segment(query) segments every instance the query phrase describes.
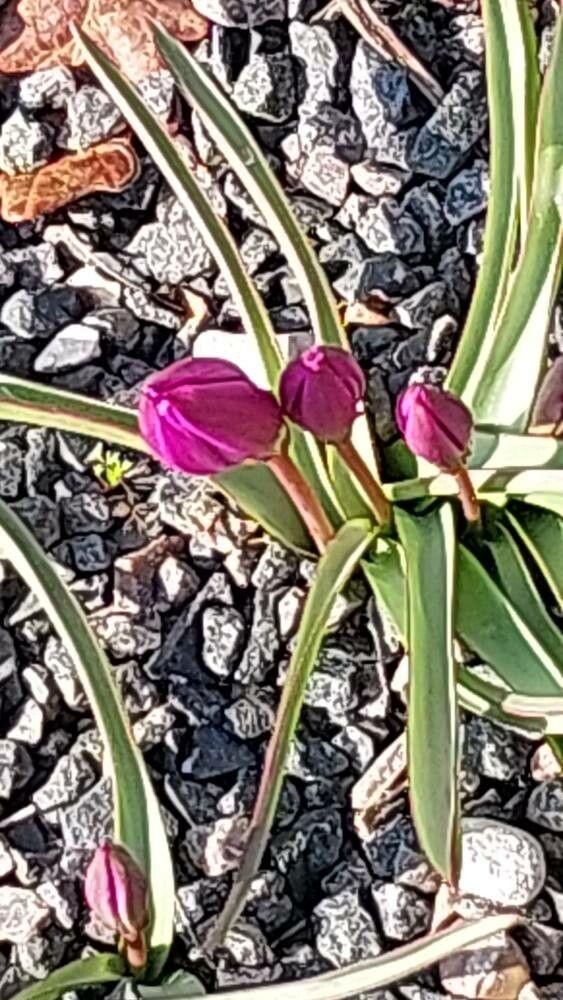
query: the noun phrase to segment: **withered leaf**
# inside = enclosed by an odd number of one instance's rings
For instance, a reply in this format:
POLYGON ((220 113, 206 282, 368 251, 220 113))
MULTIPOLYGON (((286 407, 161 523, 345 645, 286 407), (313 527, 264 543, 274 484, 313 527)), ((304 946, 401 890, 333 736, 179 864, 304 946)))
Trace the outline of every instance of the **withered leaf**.
POLYGON ((137 177, 140 169, 136 154, 126 138, 101 143, 87 150, 64 156, 32 173, 13 176, 0 174, 0 188, 1 216, 7 222, 18 222, 35 219, 38 215, 55 211, 74 200, 95 191, 116 192, 121 190, 137 177))
POLYGON ((134 81, 138 81, 152 71, 162 68, 163 64, 153 39, 149 17, 155 18, 177 38, 183 41, 197 41, 207 34, 207 21, 194 10, 190 0, 19 0, 16 11, 23 24, 23 31, 0 51, 0 72, 8 74, 26 72, 61 64, 76 66, 84 61, 79 47, 72 37, 69 26, 72 21, 79 23, 90 36, 122 69, 134 81))

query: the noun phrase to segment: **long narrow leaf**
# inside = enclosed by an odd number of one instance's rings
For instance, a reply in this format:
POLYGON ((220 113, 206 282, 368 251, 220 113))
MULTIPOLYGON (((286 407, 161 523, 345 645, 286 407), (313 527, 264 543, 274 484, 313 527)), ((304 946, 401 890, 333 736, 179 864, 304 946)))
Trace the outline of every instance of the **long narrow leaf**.
POLYGON ((230 927, 243 908, 252 879, 259 870, 281 793, 288 753, 298 724, 307 684, 314 667, 334 601, 349 579, 372 539, 369 521, 359 520, 346 523, 330 543, 319 561, 313 582, 306 601, 273 730, 267 751, 244 854, 231 894, 212 934, 212 944, 217 945, 223 941, 230 927))
MULTIPOLYGON (((87 35, 76 27, 75 32, 84 49, 86 58, 91 68, 137 134, 180 202, 186 208, 219 266, 228 285, 244 325, 254 335, 269 385, 276 391, 283 364, 275 333, 262 300, 253 282, 248 275, 236 244, 228 229, 215 212, 209 198, 195 177, 178 145, 173 141, 161 120, 151 112, 135 89, 87 35)), ((306 437, 296 427, 292 432, 294 456, 300 468, 314 487, 330 519, 338 526, 341 522, 338 507, 324 471, 319 448, 314 440, 306 437)))
POLYGON ((266 309, 254 285, 249 279, 235 242, 229 231, 214 210, 209 198, 195 179, 180 146, 174 143, 162 121, 150 110, 134 88, 104 54, 80 28, 75 26, 73 30, 82 45, 87 62, 101 83, 132 126, 179 201, 189 213, 222 271, 245 326, 255 334, 269 380, 276 381, 282 369, 282 359, 266 309))
MULTIPOLYGON (((509 912, 499 915, 489 916, 470 922, 460 921, 446 930, 424 936, 377 958, 369 959, 342 969, 299 981, 298 988, 302 1000, 345 1000, 411 978, 418 972, 434 965, 443 959, 466 949, 470 949, 474 944, 507 930, 521 922, 522 918, 519 914, 509 912)), ((247 988, 217 993, 231 1000, 288 1000, 288 983, 267 986, 247 988)), ((187 993, 175 1000, 190 1000, 191 994, 187 993)))
MULTIPOLYGON (((302 289, 317 341, 324 344, 339 346, 349 349, 330 284, 311 244, 301 227, 283 189, 272 170, 258 144, 227 97, 203 66, 198 63, 183 46, 156 24, 155 35, 158 46, 181 91, 197 110, 217 145, 237 174, 277 239, 302 289)), ((358 418, 353 429, 354 443, 373 472, 377 472, 366 418, 358 418)), ((345 466, 341 475, 347 475, 345 466)))
POLYGON ((101 953, 74 961, 54 971, 45 979, 35 983, 23 989, 14 996, 12 1000, 56 1000, 65 993, 83 986, 98 986, 104 983, 120 981, 127 973, 124 961, 118 954, 101 953))
POLYGON ((492 563, 497 581, 515 609, 533 634, 541 638, 542 645, 554 662, 560 665, 561 681, 563 685, 563 634, 547 613, 544 603, 537 589, 515 540, 505 525, 499 521, 496 526, 495 537, 486 542, 486 548, 492 563))
MULTIPOLYGON (((462 397, 471 405, 473 381, 480 366, 480 358, 488 353, 486 346, 490 340, 506 290, 514 255, 518 218, 518 184, 516 166, 516 135, 512 111, 513 97, 509 50, 501 4, 496 0, 484 0, 482 7, 485 25, 487 80, 491 146, 489 206, 485 230, 483 256, 467 321, 447 378, 447 387, 462 397)), ((519 0, 507 0, 510 5, 519 0)))
MULTIPOLYGON (((14 377, 0 374, 0 420, 16 421, 84 435, 144 453, 147 449, 139 432, 137 416, 134 411, 105 402, 14 377)), ((215 478, 222 490, 271 534, 290 547, 300 550, 310 550, 311 543, 300 516, 293 504, 273 474, 266 466, 257 464, 230 470, 215 478)))
POLYGON ((113 783, 115 835, 131 852, 148 875, 151 894, 152 915, 149 934, 150 954, 150 974, 157 975, 166 960, 172 939, 174 902, 174 878, 170 852, 159 806, 142 757, 132 738, 125 713, 106 658, 99 646, 77 601, 65 585, 29 530, 5 503, 0 502, 0 548, 3 556, 9 560, 38 600, 65 645, 90 704, 95 719, 103 738, 113 783))
POLYGON ((552 58, 545 79, 539 114, 537 153, 529 225, 521 256, 510 285, 510 290, 498 319, 491 350, 482 352, 470 390, 464 392, 464 397, 478 422, 520 431, 527 428, 545 358, 547 337, 553 304, 559 287, 563 257, 563 223, 556 204, 559 171, 563 164, 563 19, 559 17, 552 58))
POLYGON ((457 591, 456 630, 465 643, 484 660, 515 693, 541 696, 561 694, 563 677, 559 663, 554 660, 542 643, 542 638, 531 631, 509 598, 491 578, 479 561, 464 545, 459 549, 457 591))
POLYGON ((457 884, 460 860, 459 808, 457 788, 459 762, 456 675, 453 653, 453 623, 456 540, 453 512, 450 504, 444 504, 424 517, 411 517, 403 511, 397 511, 396 522, 405 553, 407 573, 407 629, 409 654, 408 743, 408 766, 410 795, 413 819, 421 846, 435 868, 451 884, 457 884))
POLYGON ((154 25, 157 44, 181 91, 200 114, 209 133, 267 220, 303 289, 311 318, 319 340, 328 344, 346 346, 342 327, 330 285, 311 245, 304 234, 281 186, 277 180, 258 144, 223 92, 203 66, 198 63, 188 51, 159 25, 154 25))
POLYGON ((535 560, 561 609, 563 609, 563 517, 527 504, 512 503, 505 513, 509 523, 535 560))
MULTIPOLYGON (((404 646, 407 647, 406 626, 406 571, 402 549, 397 543, 391 540, 378 538, 369 558, 362 560, 362 569, 379 605, 383 608, 393 623, 404 646)), ((507 690, 484 680, 474 671, 458 663, 457 669, 458 679, 457 689, 460 706, 473 713, 486 716, 505 725, 528 731, 537 739, 547 730, 547 720, 536 718, 532 721, 513 717, 503 708, 507 695, 507 690)))

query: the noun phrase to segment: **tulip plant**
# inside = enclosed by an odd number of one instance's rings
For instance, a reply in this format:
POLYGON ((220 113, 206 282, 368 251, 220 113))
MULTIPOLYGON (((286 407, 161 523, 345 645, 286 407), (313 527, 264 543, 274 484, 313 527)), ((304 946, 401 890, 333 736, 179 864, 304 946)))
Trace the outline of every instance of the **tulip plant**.
MULTIPOLYGON (((243 910, 250 885, 264 857, 303 700, 335 599, 355 572, 363 572, 380 610, 393 625, 408 654, 408 777, 412 813, 420 844, 436 871, 455 889, 462 859, 462 825, 458 795, 460 707, 547 741, 563 765, 563 660, 560 631, 550 611, 563 605, 563 390, 561 362, 548 366, 548 332, 563 261, 562 183, 563 171, 563 17, 557 25, 550 64, 541 89, 534 31, 527 5, 515 0, 483 0, 491 129, 491 195, 481 267, 470 312, 444 388, 413 382, 397 400, 396 421, 402 440, 376 449, 364 408, 365 378, 352 356, 328 282, 278 182, 248 129, 203 66, 157 25, 155 39, 180 88, 263 215, 301 285, 316 343, 284 368, 272 324, 229 231, 215 213, 183 151, 114 66, 84 34, 77 31, 90 66, 125 115, 223 268, 244 329, 253 334, 268 388, 254 384, 241 367, 220 359, 182 359, 144 383, 138 413, 9 376, 0 375, 0 416, 90 435, 127 449, 149 452, 165 465, 191 475, 207 476, 287 547, 319 555, 288 670, 239 869, 225 907, 205 946, 213 953, 243 910)), ((161 980, 172 937, 173 897, 172 867, 156 802, 142 759, 132 742, 109 670, 81 612, 27 530, 7 507, 0 505, 0 545, 35 591, 70 650, 105 740, 114 785, 115 843, 99 846, 86 877, 86 901, 118 938, 120 955, 99 955, 74 963, 21 994, 22 1000, 57 996, 69 987, 134 975, 141 983, 161 980)), ((305 995, 341 998, 380 987, 516 921, 515 913, 452 926, 378 959, 299 984, 305 995)), ((190 976, 172 989, 179 999, 204 990, 190 976)), ((273 985, 261 991, 278 1000, 286 987, 273 985)), ((152 1000, 168 993, 152 986, 152 1000)))

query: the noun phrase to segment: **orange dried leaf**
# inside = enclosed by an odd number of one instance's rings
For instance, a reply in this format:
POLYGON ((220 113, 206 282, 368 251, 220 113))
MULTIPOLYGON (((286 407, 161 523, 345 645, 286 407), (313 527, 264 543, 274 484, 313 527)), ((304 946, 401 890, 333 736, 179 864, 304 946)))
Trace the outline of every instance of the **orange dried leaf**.
POLYGON ((102 143, 87 150, 64 156, 33 173, 13 176, 0 175, 0 185, 1 217, 7 222, 18 222, 35 219, 38 215, 55 211, 72 201, 95 191, 116 192, 121 190, 137 177, 140 169, 136 154, 126 140, 115 140, 102 143))
POLYGON ((151 72, 164 66, 154 42, 149 17, 155 18, 176 37, 183 41, 197 41, 207 34, 207 21, 194 10, 190 0, 20 0, 16 10, 23 23, 23 30, 17 38, 0 51, 0 72, 7 73, 25 72, 60 64, 77 66, 84 62, 79 46, 73 41, 70 31, 71 20, 79 23, 95 42, 136 82, 151 72))

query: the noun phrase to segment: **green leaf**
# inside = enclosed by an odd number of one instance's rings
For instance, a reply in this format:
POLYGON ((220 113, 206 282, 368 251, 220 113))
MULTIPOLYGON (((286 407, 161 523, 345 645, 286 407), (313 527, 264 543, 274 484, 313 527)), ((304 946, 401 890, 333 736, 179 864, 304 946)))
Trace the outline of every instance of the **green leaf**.
POLYGON ((267 222, 280 245, 305 294, 305 298, 318 339, 327 344, 346 346, 343 331, 330 285, 311 245, 301 228, 283 190, 255 139, 219 86, 201 64, 177 41, 160 26, 155 25, 155 38, 163 58, 173 74, 180 90, 199 113, 209 134, 238 176, 267 222))
POLYGON ((409 656, 409 687, 407 732, 409 785, 413 820, 422 849, 438 872, 451 884, 457 884, 460 861, 459 807, 457 789, 459 763, 456 673, 453 652, 453 624, 456 536, 453 512, 450 504, 444 504, 423 517, 412 517, 398 509, 396 513, 396 524, 405 553, 407 574, 407 628, 409 656))
MULTIPOLYGON (((84 435, 139 451, 147 452, 147 447, 139 432, 136 412, 113 404, 95 401, 90 398, 0 373, 0 419, 26 423, 84 435)), ((307 551, 311 549, 311 542, 299 514, 271 471, 261 464, 231 469, 215 479, 219 487, 272 535, 291 548, 307 551)))
MULTIPOLYGON (((458 921, 449 929, 423 936, 376 958, 369 958, 342 969, 299 980, 298 988, 302 1000, 346 1000, 413 977, 417 973, 452 955, 471 948, 480 941, 501 933, 522 922, 519 914, 511 912, 470 921, 458 921)), ((288 1000, 287 982, 259 987, 261 1000, 288 1000)), ((217 996, 224 996, 231 1000, 255 1000, 255 987, 217 992, 217 996)), ((175 1000, 190 1000, 190 994, 186 993, 175 1000)))
MULTIPOLYGON (((276 392, 283 364, 275 333, 262 300, 254 284, 248 275, 236 244, 228 229, 216 213, 208 197, 195 175, 180 147, 173 141, 160 118, 149 110, 135 89, 91 40, 76 26, 74 30, 84 49, 87 62, 141 140, 179 201, 186 208, 222 272, 245 327, 254 336, 270 387, 276 392)), ((335 526, 341 523, 336 499, 325 472, 319 447, 312 437, 307 437, 297 428, 291 428, 294 454, 299 467, 316 491, 329 517, 335 526)))
POLYGON ((136 989, 141 1000, 175 1000, 182 998, 202 996, 207 993, 201 981, 189 972, 179 971, 174 973, 159 986, 148 986, 137 984, 136 989))
MULTIPOLYGON (((550 617, 514 538, 499 518, 495 526, 494 538, 486 540, 485 546, 491 560, 496 580, 522 619, 533 634, 541 638, 542 646, 556 664, 560 666, 560 676, 563 683, 563 635, 550 617)), ((522 693, 516 688, 516 693, 522 693)))
POLYGON ((243 857, 233 888, 212 935, 215 944, 223 941, 230 927, 243 908, 252 879, 259 869, 267 843, 281 793, 289 750, 298 725, 307 684, 314 668, 334 601, 351 576, 373 537, 369 521, 357 520, 344 524, 320 558, 304 608, 274 725, 267 751, 243 857))
POLYGON ((563 257, 563 224, 555 201, 559 174, 563 160, 563 24, 561 17, 556 28, 553 54, 545 79, 540 106, 536 163, 528 229, 519 261, 511 280, 510 289, 498 318, 490 350, 484 349, 479 356, 479 365, 474 369, 472 385, 462 393, 477 422, 519 431, 524 430, 528 425, 537 387, 545 360, 548 330, 554 301, 559 287, 563 257))
POLYGON ((550 512, 530 505, 512 502, 506 512, 506 519, 533 557, 559 605, 563 610, 563 517, 550 512))
POLYGON ((533 633, 505 592, 492 579, 478 560, 463 544, 459 546, 457 589, 456 630, 467 646, 480 656, 515 693, 540 696, 560 694, 562 677, 559 663, 554 660, 543 644, 542 637, 533 633))
POLYGON ((563 489, 558 492, 548 493, 530 493, 522 495, 522 500, 528 504, 537 507, 556 513, 559 517, 563 517, 563 489))
POLYGON ((48 427, 96 438, 138 451, 148 451, 147 447, 139 433, 136 412, 114 404, 101 402, 91 398, 13 376, 0 373, 0 419, 48 427))
POLYGON ((299 514, 290 499, 268 467, 262 463, 250 466, 241 466, 216 476, 215 480, 221 489, 255 520, 259 523, 274 537, 291 548, 306 552, 311 550, 311 541, 299 514))
MULTIPOLYGON (((474 391, 472 387, 483 358, 490 355, 495 324, 505 295, 514 256, 519 210, 519 196, 516 152, 518 143, 515 130, 513 80, 511 76, 511 59, 502 6, 511 7, 519 4, 519 0, 508 0, 504 6, 496 0, 484 0, 482 7, 485 26, 487 81, 490 125, 490 191, 482 260, 467 320, 446 383, 448 388, 464 398, 470 407, 474 391)), ((517 111, 523 116, 521 106, 517 111)))
POLYGON ((261 356, 270 382, 276 382, 282 369, 282 360, 271 323, 261 298, 248 276, 233 237, 215 211, 207 195, 195 178, 181 147, 172 140, 162 120, 150 110, 134 88, 95 44, 79 27, 74 26, 73 31, 83 47, 85 57, 91 69, 136 133, 180 202, 188 212, 222 271, 245 328, 252 331, 259 345, 261 356))
POLYGON ((51 973, 48 977, 25 988, 13 996, 13 1000, 56 1000, 68 991, 85 986, 96 986, 106 983, 119 981, 127 975, 124 961, 119 955, 103 953, 94 955, 74 961, 51 973))
MULTIPOLYGON (((185 48, 161 27, 156 24, 155 33, 157 44, 181 91, 189 102, 197 109, 210 135, 237 175, 262 214, 284 253, 302 289, 317 342, 349 349, 329 282, 310 241, 302 229, 282 187, 249 129, 219 86, 206 70, 185 48)), ((358 417, 353 428, 354 443, 372 472, 376 470, 367 420, 358 417)))
POLYGON ((0 551, 11 563, 35 596, 64 644, 87 696, 96 722, 103 738, 109 771, 112 777, 116 839, 127 847, 148 875, 151 894, 151 922, 149 930, 149 976, 158 974, 167 957, 173 934, 174 890, 173 870, 166 834, 157 800, 141 754, 133 740, 126 715, 107 661, 77 601, 60 578, 52 564, 27 528, 8 506, 0 500, 0 551))

